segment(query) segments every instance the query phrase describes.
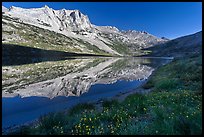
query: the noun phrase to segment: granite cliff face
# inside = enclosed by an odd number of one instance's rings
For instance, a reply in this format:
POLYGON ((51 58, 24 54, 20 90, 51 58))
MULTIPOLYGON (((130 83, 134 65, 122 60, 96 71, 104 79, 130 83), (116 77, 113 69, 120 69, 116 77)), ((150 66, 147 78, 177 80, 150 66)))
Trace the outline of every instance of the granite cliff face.
MULTIPOLYGON (((87 15, 85 15, 78 10, 66 10, 68 9, 55 10, 46 6, 39 8, 26 9, 12 6, 8 9, 2 6, 2 42, 5 48, 9 46, 14 48, 11 50, 19 52, 16 50, 24 48, 18 46, 29 47, 31 52, 42 50, 44 51, 49 50, 77 53, 83 53, 105 55, 114 55, 125 56, 138 55, 141 49, 153 46, 160 43, 165 43, 166 41, 150 34, 148 32, 131 30, 127 31, 122 31, 113 26, 97 26, 91 23, 87 15)), ((138 59, 134 60, 130 60, 126 59, 122 61, 118 58, 111 58, 107 59, 95 59, 81 60, 54 62, 45 62, 19 66, 15 67, 11 66, 6 66, 2 68, 3 76, 2 82, 3 86, 3 96, 6 97, 20 95, 21 97, 40 96, 51 98, 58 96, 79 96, 85 92, 87 92, 92 85, 99 83, 113 83, 119 80, 144 80, 151 74, 154 68, 143 64, 143 60, 138 59)), ((8 56, 13 53, 8 50, 8 56)))
POLYGON ((70 31, 75 31, 87 30, 91 29, 91 24, 87 16, 83 14, 78 10, 64 10, 66 9, 58 10, 52 10, 54 9, 47 7, 49 6, 45 6, 41 8, 24 9, 22 8, 11 6, 13 7, 10 7, 8 12, 5 12, 6 15, 7 13, 12 17, 16 17, 20 19, 21 20, 34 25, 38 25, 42 27, 51 27, 52 29, 56 31, 60 30, 61 31, 65 30, 70 31))
MULTIPOLYGON (((23 28, 27 28, 34 31, 37 29, 31 29, 36 27, 46 31, 56 32, 51 36, 51 38, 61 33, 65 38, 67 37, 74 41, 67 41, 67 42, 63 39, 64 42, 58 43, 58 45, 66 45, 63 47, 68 48, 65 46, 69 44, 74 50, 72 52, 89 53, 100 53, 116 55, 134 55, 135 52, 143 48, 150 47, 160 43, 163 43, 167 41, 166 39, 162 39, 152 35, 144 31, 137 31, 133 30, 125 31, 121 31, 117 28, 113 26, 98 26, 91 24, 87 15, 85 15, 78 10, 66 10, 68 9, 55 10, 46 6, 40 8, 36 8, 26 9, 12 6, 8 9, 4 7, 2 7, 3 18, 2 22, 3 32, 3 42, 8 42, 20 43, 24 42, 24 45, 26 45, 26 39, 22 32, 23 31, 25 35, 30 35, 31 32, 23 28), (13 34, 13 36, 8 36, 7 32, 13 34), (20 29, 16 26, 21 26, 21 29, 20 29), (12 38, 16 36, 18 38, 12 38)), ((45 39, 49 39, 43 33, 38 31, 36 35, 41 35, 45 36, 45 39)), ((30 39, 30 40, 35 39, 35 37, 30 39)), ((66 51, 65 49, 62 51, 66 51)))

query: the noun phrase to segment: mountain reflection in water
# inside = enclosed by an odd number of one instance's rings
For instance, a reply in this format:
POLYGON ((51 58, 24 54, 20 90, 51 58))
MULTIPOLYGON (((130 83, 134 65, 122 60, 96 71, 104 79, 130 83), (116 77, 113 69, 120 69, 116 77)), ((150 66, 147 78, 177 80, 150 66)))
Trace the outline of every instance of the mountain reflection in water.
POLYGON ((85 58, 81 58, 65 60, 41 62, 40 63, 28 64, 16 66, 3 66, 2 69, 2 127, 5 128, 9 126, 21 124, 35 119, 49 112, 61 111, 79 103, 83 103, 104 98, 108 98, 116 95, 119 93, 124 92, 136 88, 144 82, 158 66, 168 63, 171 60, 158 58, 112 58, 108 57, 104 58, 95 58, 87 57, 85 58))
POLYGON ((22 97, 39 96, 51 98, 58 96, 79 96, 85 92, 87 92, 92 85, 97 84, 104 84, 113 83, 119 80, 142 80, 147 79, 155 68, 169 60, 162 59, 140 58, 85 58, 83 59, 78 59, 59 61, 38 63, 26 65, 9 67, 3 67, 3 76, 2 81, 3 89, 3 97, 12 97, 18 95, 22 97))

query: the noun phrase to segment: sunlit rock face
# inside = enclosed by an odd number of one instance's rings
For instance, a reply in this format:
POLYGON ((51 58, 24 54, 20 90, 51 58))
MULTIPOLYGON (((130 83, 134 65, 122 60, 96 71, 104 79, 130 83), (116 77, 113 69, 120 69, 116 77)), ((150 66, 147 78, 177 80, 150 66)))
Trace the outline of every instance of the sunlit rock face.
MULTIPOLYGON (((38 8, 33 8, 27 9, 13 6, 8 9, 2 6, 2 29, 3 27, 2 36, 2 41, 7 42, 11 41, 16 43, 21 42, 25 42, 31 41, 31 43, 37 42, 31 39, 25 39, 28 34, 31 38, 33 33, 35 34, 34 39, 38 38, 36 35, 39 35, 39 37, 43 37, 49 42, 53 44, 52 40, 53 40, 56 35, 61 34, 69 38, 64 39, 61 37, 62 40, 59 40, 60 43, 66 47, 66 45, 70 45, 70 47, 77 49, 76 51, 84 53, 89 52, 99 53, 99 51, 116 55, 137 55, 142 53, 137 53, 139 49, 150 47, 158 44, 167 42, 168 40, 157 37, 145 31, 134 31, 136 30, 123 31, 113 26, 98 26, 91 23, 87 15, 78 10, 71 10, 65 9, 55 10, 45 5, 44 7, 38 8), (45 31, 49 31, 54 32, 51 36, 49 34, 50 40, 42 33, 41 29, 45 31), (91 44, 94 48, 90 48, 91 44), (37 32, 36 26, 39 30, 37 32), (66 40, 70 38, 70 41, 66 40), (88 47, 89 51, 86 51, 88 47), (93 50, 97 48, 99 50, 93 50)), ((36 41, 41 41, 41 38, 36 41)))
POLYGON ((126 59, 118 58, 100 58, 94 59, 77 59, 64 61, 54 62, 48 62, 38 63, 20 66, 20 68, 11 66, 2 68, 3 77, 2 81, 3 89, 3 97, 11 97, 19 95, 19 96, 24 97, 36 96, 52 98, 59 96, 79 96, 84 93, 88 91, 91 85, 98 84, 105 84, 114 83, 118 80, 144 80, 148 78, 151 74, 154 68, 148 65, 148 64, 152 62, 148 59, 136 59, 124 58, 126 59), (8 75, 13 75, 15 74, 20 74, 16 77, 8 78, 8 75), (44 77, 41 81, 36 75, 40 75, 44 77), (28 77, 27 73, 31 74, 28 77), (34 68, 31 71, 30 68, 34 68), (22 80, 28 78, 24 81, 22 80))
POLYGON ((6 7, 2 6, 2 11, 3 15, 4 13, 9 11, 6 7))
MULTIPOLYGON (((46 27, 51 27, 55 30, 59 30, 61 31, 65 29, 73 31, 82 30, 91 29, 91 24, 87 16, 83 14, 78 10, 67 10, 63 9, 59 10, 54 10, 45 5, 44 7, 40 8, 25 9, 23 8, 11 6, 6 14, 8 14, 12 17, 17 17, 23 21, 33 24, 46 27)), ((6 10, 7 9, 3 8, 2 12, 5 12, 6 10)))

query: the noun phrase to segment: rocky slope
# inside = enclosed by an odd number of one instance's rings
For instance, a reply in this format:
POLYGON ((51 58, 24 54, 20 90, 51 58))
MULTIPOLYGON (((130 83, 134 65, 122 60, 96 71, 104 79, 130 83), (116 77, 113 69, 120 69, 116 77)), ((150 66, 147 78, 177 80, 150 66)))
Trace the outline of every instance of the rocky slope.
POLYGON ((78 53, 92 53, 101 54, 124 55, 133 55, 139 50, 143 48, 150 47, 156 44, 163 43, 169 40, 158 38, 144 31, 119 31, 116 27, 108 26, 98 26, 91 24, 87 15, 85 15, 78 10, 69 10, 63 9, 59 10, 55 10, 46 6, 40 8, 36 8, 26 9, 12 6, 8 9, 2 6, 2 15, 3 13, 2 25, 3 31, 2 29, 3 36, 2 43, 12 43, 19 44, 27 46, 31 45, 41 48, 52 49, 64 51, 72 51, 78 53))
POLYGON ((191 55, 193 54, 198 55, 198 53, 202 53, 202 31, 201 31, 194 34, 189 35, 177 38, 169 41, 163 44, 158 45, 153 47, 147 48, 147 49, 152 51, 152 53, 147 56, 162 56, 179 57, 183 57, 187 55, 191 55))

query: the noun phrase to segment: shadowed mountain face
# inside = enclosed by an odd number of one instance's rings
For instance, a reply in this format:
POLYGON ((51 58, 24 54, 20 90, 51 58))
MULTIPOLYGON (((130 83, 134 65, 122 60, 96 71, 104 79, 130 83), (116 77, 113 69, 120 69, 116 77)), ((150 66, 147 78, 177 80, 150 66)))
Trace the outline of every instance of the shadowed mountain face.
POLYGON ((88 58, 78 59, 73 59, 61 61, 49 62, 44 62, 32 64, 17 66, 8 66, 2 67, 2 85, 3 97, 12 97, 18 95, 22 97, 37 96, 41 96, 51 98, 58 96, 79 96, 85 92, 87 92, 92 85, 100 83, 103 84, 113 83, 119 80, 143 80, 147 79, 155 68, 160 65, 164 63, 169 60, 156 59, 142 58, 92 58, 88 58))
POLYGON ((41 62, 48 61, 55 61, 69 59, 73 59, 80 56, 96 56, 98 55, 88 54, 80 54, 69 52, 57 51, 51 50, 47 50, 35 48, 23 46, 12 44, 2 44, 2 64, 3 66, 18 65, 28 64, 41 62))
POLYGON ((147 49, 152 51, 152 53, 147 56, 161 56, 178 57, 182 57, 194 54, 197 55, 198 53, 202 53, 202 31, 201 31, 194 34, 185 36, 171 40, 163 44, 159 45, 149 48, 147 49))

